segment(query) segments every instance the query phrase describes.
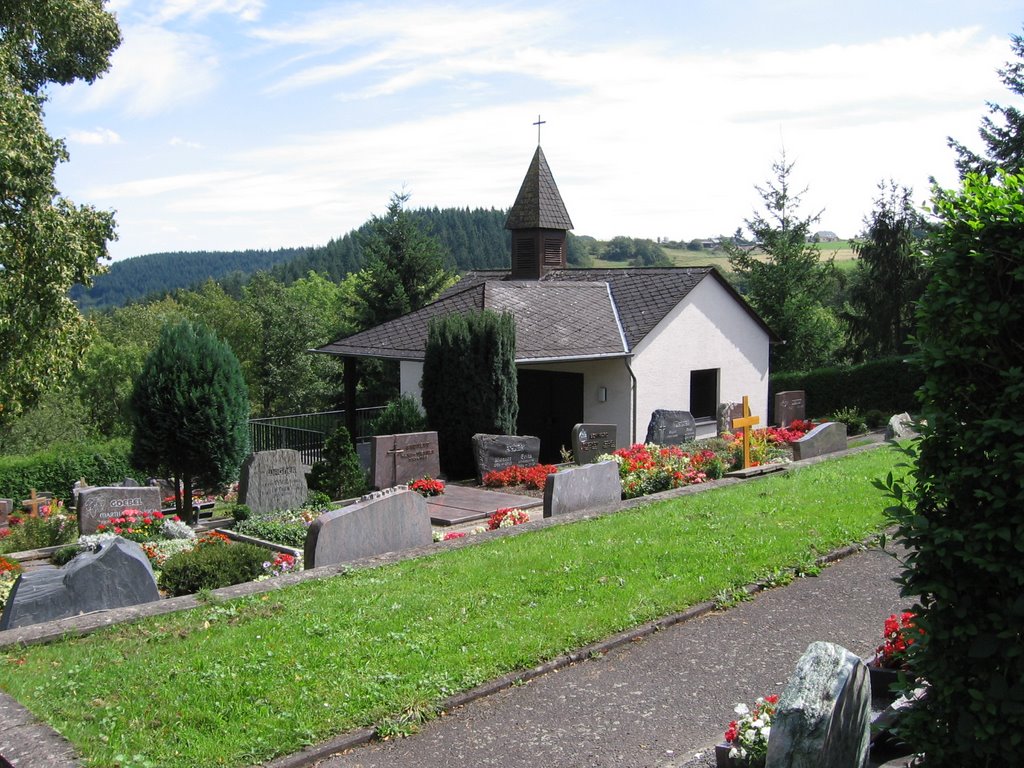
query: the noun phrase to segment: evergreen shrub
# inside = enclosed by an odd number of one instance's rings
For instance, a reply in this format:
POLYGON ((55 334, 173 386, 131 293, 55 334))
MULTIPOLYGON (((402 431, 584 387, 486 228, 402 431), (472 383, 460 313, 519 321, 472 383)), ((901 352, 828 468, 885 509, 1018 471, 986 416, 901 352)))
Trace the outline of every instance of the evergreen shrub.
POLYGON ((375 435, 386 435, 425 431, 427 427, 427 419, 418 402, 411 396, 402 393, 398 398, 391 400, 371 423, 370 428, 371 433, 375 435))
POLYGON ((122 482, 125 477, 135 473, 129 462, 130 443, 123 438, 100 443, 57 447, 46 451, 26 456, 0 456, 0 497, 20 500, 28 497, 31 489, 53 492, 56 498, 68 501, 72 496, 71 490, 74 483, 83 477, 92 487, 122 482))
POLYGON ((173 555, 163 565, 160 577, 161 586, 175 596, 193 594, 204 589, 215 589, 253 580, 264 572, 263 563, 272 560, 272 552, 255 545, 238 543, 234 544, 201 544, 190 550, 173 555))
POLYGON ((351 498, 362 495, 368 487, 367 478, 350 438, 350 434, 345 426, 339 426, 325 441, 322 460, 313 465, 308 476, 308 490, 325 494, 332 500, 351 498))
POLYGON ((863 413, 874 410, 889 414, 884 418, 896 413, 916 411, 916 391, 923 381, 921 371, 902 357, 889 357, 852 366, 829 367, 800 372, 772 373, 769 382, 769 419, 773 421, 774 394, 778 391, 804 390, 808 418, 821 418, 845 408, 854 408, 863 413))
POLYGON ((1024 392, 1024 175, 1000 175, 996 180, 968 174, 960 191, 935 191, 932 204, 942 223, 927 243, 932 276, 918 307, 914 363, 925 379, 920 391, 922 437, 918 444, 916 468, 908 479, 886 482, 897 502, 889 511, 908 554, 901 578, 903 594, 919 601, 912 610, 924 634, 913 647, 908 660, 915 674, 930 685, 923 703, 907 711, 902 737, 917 750, 924 750, 926 766, 989 766, 1019 763, 1024 751, 1024 446, 1024 421, 1020 416, 1024 392))

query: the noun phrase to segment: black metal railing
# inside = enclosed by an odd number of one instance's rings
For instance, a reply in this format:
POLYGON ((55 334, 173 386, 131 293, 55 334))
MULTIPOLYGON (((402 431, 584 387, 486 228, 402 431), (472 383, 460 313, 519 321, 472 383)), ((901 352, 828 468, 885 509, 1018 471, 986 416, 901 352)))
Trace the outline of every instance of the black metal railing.
MULTIPOLYGON (((252 451, 287 449, 297 450, 302 456, 304 464, 310 465, 322 459, 324 442, 337 427, 345 424, 345 410, 321 412, 249 419, 250 442, 252 451)), ((369 423, 381 411, 382 407, 356 409, 356 440, 364 440, 370 437, 369 423)))

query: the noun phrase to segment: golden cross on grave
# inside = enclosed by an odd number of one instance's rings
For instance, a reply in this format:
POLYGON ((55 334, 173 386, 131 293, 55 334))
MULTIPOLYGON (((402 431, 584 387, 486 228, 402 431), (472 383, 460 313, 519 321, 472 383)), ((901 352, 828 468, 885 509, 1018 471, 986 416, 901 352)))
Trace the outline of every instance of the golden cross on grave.
POLYGON ((36 491, 33 487, 30 491, 30 498, 22 501, 22 507, 30 510, 30 516, 39 516, 39 508, 43 505, 49 503, 49 500, 44 498, 37 498, 36 491))
POLYGON ((742 428, 743 434, 743 468, 747 469, 751 467, 750 452, 750 428, 760 423, 759 417, 751 415, 748 396, 744 395, 742 399, 742 403, 743 413, 742 417, 733 419, 732 424, 733 429, 742 428))

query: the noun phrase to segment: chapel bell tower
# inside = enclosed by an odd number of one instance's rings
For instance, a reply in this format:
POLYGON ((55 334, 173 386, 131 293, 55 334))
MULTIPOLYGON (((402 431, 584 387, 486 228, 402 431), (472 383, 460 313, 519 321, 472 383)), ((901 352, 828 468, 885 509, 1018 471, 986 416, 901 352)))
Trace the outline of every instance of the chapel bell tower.
POLYGON ((566 243, 567 231, 573 227, 542 150, 539 144, 514 204, 508 213, 505 228, 511 231, 511 278, 517 280, 538 280, 549 271, 566 267, 566 243))

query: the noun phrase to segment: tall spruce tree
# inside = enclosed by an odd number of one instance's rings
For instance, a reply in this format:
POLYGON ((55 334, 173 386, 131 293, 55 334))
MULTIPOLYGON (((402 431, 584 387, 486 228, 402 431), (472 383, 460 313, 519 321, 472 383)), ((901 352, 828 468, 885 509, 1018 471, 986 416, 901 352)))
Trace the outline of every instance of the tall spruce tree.
POLYGON ((438 432, 441 467, 450 478, 460 479, 472 476, 474 472, 471 440, 474 433, 514 434, 518 415, 515 326, 513 316, 508 313, 497 314, 488 310, 464 314, 455 314, 434 318, 429 326, 422 382, 423 402, 431 428, 438 432))
POLYGON ((191 501, 193 488, 197 486, 211 488, 234 479, 249 449, 248 424, 249 406, 247 390, 239 362, 229 347, 203 326, 194 326, 188 320, 164 327, 157 345, 147 357, 132 394, 131 403, 133 427, 131 464, 139 469, 173 477, 179 490, 176 499, 176 512, 184 519, 195 522, 191 501))
MULTIPOLYGON (((1015 174, 1024 168, 1024 112, 1013 106, 1003 106, 990 102, 988 106, 990 115, 983 118, 979 133, 986 150, 986 155, 976 153, 951 137, 947 141, 957 154, 956 164, 962 178, 971 172, 982 173, 990 177, 994 176, 998 167, 1015 174)), ((1015 96, 1024 97, 1024 36, 1011 34, 1011 50, 1018 60, 1009 62, 999 72, 1002 82, 1015 96)))
POLYGON ((811 225, 819 221, 820 213, 801 218, 798 211, 805 190, 795 191, 790 180, 794 163, 787 162, 785 152, 772 166, 775 178, 762 187, 756 187, 764 203, 765 213, 755 212, 754 217, 745 221, 758 245, 751 251, 737 242, 738 238, 723 243, 742 293, 767 323, 786 342, 771 349, 771 365, 773 372, 806 370, 833 363, 841 342, 841 325, 828 303, 836 285, 835 269, 831 259, 823 260, 819 249, 809 239, 811 225))

